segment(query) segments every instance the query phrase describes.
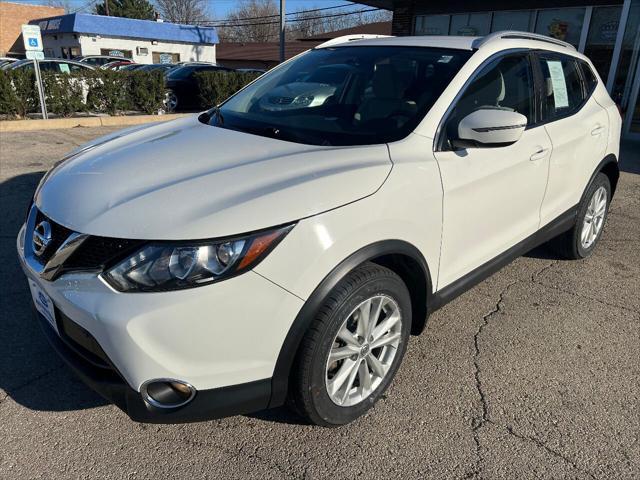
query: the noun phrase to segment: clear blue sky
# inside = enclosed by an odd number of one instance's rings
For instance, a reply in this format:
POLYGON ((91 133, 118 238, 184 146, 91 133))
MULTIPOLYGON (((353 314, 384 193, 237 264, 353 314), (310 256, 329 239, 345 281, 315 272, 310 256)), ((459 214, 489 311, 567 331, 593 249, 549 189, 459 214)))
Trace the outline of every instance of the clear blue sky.
MULTIPOLYGON (((347 4, 352 2, 345 0, 286 0, 286 12, 294 12, 298 10, 328 7, 347 4)), ((239 3, 238 0, 205 0, 209 7, 209 16, 213 19, 220 19, 225 18, 228 12, 233 9, 239 3)), ((84 5, 88 4, 92 0, 67 0, 72 9, 78 9, 84 5)), ((43 5, 48 5, 47 0, 6 0, 10 2, 43 5)), ((354 7, 357 9, 368 7, 356 4, 354 7)), ((336 13, 342 11, 347 11, 350 9, 346 8, 343 10, 336 10, 336 13)), ((280 0, 275 0, 277 4, 280 0)), ((96 0, 100 2, 103 0, 96 0)))

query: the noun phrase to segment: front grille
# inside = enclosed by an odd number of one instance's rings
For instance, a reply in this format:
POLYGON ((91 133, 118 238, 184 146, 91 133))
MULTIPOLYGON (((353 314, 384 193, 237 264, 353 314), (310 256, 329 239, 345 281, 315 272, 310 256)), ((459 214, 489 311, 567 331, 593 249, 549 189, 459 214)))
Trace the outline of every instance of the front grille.
POLYGON ((120 239, 107 237, 92 236, 87 238, 69 258, 65 263, 63 267, 64 270, 102 270, 140 247, 145 242, 141 240, 120 239))
POLYGON ((294 99, 293 97, 284 97, 280 96, 282 97, 270 97, 269 99, 270 103, 274 104, 283 105, 287 105, 292 103, 294 99))
MULTIPOLYGON (((66 260, 60 267, 52 279, 56 278, 63 273, 74 271, 102 271, 142 246, 146 242, 142 240, 123 239, 95 236, 88 236, 66 260)), ((66 239, 71 235, 73 231, 55 222, 38 210, 36 215, 35 226, 46 219, 51 227, 52 239, 46 249, 40 256, 34 255, 35 259, 43 266, 49 262, 66 239)), ((30 237, 26 236, 26 241, 30 241, 30 237)))
MULTIPOLYGON (((72 232, 71 230, 51 220, 38 210, 37 212, 35 224, 36 226, 43 221, 48 221, 51 227, 52 240, 51 241, 43 253, 39 256, 35 256, 36 260, 43 265, 47 263, 62 244, 72 232)), ((29 241, 30 237, 27 237, 27 241, 29 241)))

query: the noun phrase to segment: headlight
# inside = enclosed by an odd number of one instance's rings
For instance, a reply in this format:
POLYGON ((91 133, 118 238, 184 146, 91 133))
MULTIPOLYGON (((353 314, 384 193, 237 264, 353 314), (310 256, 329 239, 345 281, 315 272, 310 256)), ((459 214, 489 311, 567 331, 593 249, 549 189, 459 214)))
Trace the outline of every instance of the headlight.
POLYGON ((122 292, 155 291, 175 290, 203 285, 236 275, 251 268, 261 261, 282 239, 291 230, 292 225, 251 235, 224 240, 187 243, 183 242, 156 242, 148 244, 104 273, 103 278, 115 289, 122 292))
POLYGON ((312 103, 314 99, 314 95, 302 95, 298 97, 292 102, 294 105, 301 106, 308 106, 312 103))

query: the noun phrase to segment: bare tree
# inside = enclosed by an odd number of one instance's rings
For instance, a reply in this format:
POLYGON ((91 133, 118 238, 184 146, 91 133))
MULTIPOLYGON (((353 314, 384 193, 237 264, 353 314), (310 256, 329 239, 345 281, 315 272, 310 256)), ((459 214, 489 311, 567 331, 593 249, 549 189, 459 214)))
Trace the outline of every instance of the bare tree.
MULTIPOLYGON (((218 34, 223 42, 274 42, 278 40, 279 30, 279 8, 275 0, 241 0, 238 7, 230 13, 222 25, 218 26, 218 34)), ((363 8, 354 5, 355 12, 351 13, 347 10, 316 10, 321 7, 309 6, 287 17, 286 32, 287 39, 297 39, 348 28, 369 23, 391 20, 392 16, 391 12, 382 10, 364 12, 360 12, 363 8)))
POLYGON ((60 8, 64 8, 65 12, 65 13, 69 13, 75 9, 72 9, 71 0, 47 0, 45 4, 48 6, 53 7, 60 8))
POLYGON ((262 42, 277 41, 279 31, 278 20, 279 8, 274 0, 241 0, 237 8, 229 13, 225 24, 229 26, 222 26, 218 28, 218 34, 223 41, 230 42, 262 42))
POLYGON ((155 0, 157 7, 162 18, 167 21, 174 23, 189 24, 196 24, 207 20, 206 7, 205 0, 155 0))
POLYGON ((331 11, 327 12, 319 11, 313 11, 316 7, 309 7, 304 10, 299 11, 289 17, 288 30, 288 38, 304 38, 320 34, 349 28, 376 22, 391 21, 392 17, 392 13, 384 10, 361 12, 357 8, 353 14, 347 11, 331 11))

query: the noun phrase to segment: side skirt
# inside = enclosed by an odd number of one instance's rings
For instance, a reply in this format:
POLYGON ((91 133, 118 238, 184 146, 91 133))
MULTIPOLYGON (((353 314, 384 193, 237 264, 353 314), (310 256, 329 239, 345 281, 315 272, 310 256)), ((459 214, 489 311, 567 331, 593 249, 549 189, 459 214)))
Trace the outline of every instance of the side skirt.
POLYGON ((430 312, 435 311, 495 273, 518 257, 547 241, 571 229, 575 222, 578 206, 576 205, 549 223, 533 234, 486 263, 438 291, 434 293, 431 305, 430 312))

